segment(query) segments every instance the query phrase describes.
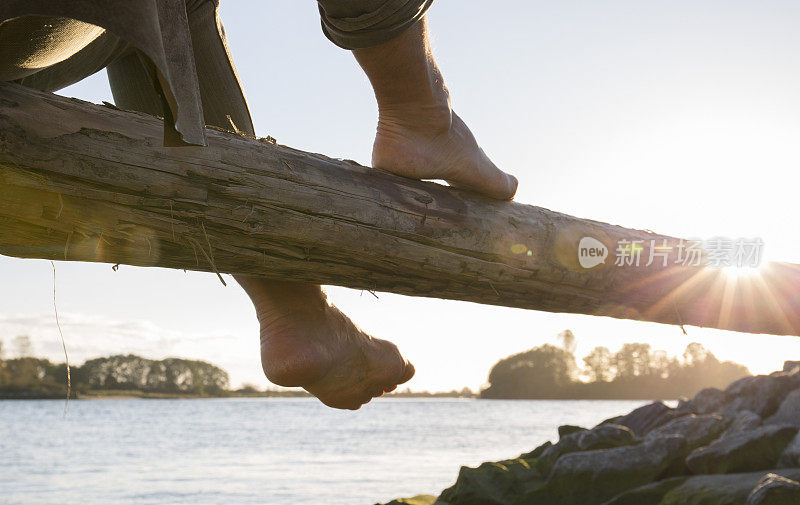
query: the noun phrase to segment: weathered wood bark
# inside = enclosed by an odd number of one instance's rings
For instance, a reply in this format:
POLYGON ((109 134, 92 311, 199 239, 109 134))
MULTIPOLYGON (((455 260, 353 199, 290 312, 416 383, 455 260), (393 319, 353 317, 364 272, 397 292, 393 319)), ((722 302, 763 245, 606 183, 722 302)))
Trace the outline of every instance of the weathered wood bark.
POLYGON ((13 256, 103 262, 247 274, 548 311, 578 313, 765 333, 800 335, 800 267, 789 264, 769 264, 757 277, 735 280, 716 269, 676 265, 678 242, 673 238, 582 219, 523 204, 493 201, 437 184, 406 179, 377 170, 220 131, 208 131, 209 147, 162 148, 162 125, 157 118, 33 91, 12 84, 0 84, 0 253, 13 256), (585 236, 604 242, 610 254, 606 262, 587 270, 578 263, 578 242, 585 236), (642 240, 642 266, 614 266, 614 255, 619 240, 642 240), (660 260, 646 268, 652 240, 672 246, 666 268, 660 260))

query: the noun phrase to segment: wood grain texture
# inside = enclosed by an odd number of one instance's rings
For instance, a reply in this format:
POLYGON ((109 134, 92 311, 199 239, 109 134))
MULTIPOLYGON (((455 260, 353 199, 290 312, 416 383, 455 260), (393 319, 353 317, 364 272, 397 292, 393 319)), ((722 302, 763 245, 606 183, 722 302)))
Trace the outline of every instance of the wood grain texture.
POLYGON ((579 218, 520 203, 499 202, 434 183, 411 180, 360 165, 211 129, 207 131, 209 147, 162 147, 162 124, 157 118, 39 92, 11 84, 0 84, 0 253, 11 256, 114 263, 245 274, 514 307, 720 328, 747 332, 800 335, 800 266, 783 263, 766 264, 758 276, 735 280, 717 269, 676 265, 679 241, 675 238, 579 218), (578 243, 584 236, 603 241, 611 254, 605 263, 586 270, 578 263, 578 243), (615 266, 614 253, 619 240, 643 240, 641 266, 615 266), (651 242, 672 247, 666 267, 659 260, 646 268, 651 242))

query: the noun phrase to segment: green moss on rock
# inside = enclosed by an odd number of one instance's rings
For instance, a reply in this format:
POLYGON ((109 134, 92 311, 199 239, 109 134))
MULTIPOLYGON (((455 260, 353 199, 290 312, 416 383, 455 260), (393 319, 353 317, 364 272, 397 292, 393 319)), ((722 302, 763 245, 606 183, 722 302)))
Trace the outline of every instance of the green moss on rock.
POLYGON ((419 495, 409 498, 404 498, 396 499, 384 505, 433 505, 436 501, 436 497, 431 495, 419 495))
POLYGON ((532 464, 535 461, 519 459, 485 463, 476 468, 462 467, 456 482, 453 486, 443 491, 438 499, 451 505, 510 505, 517 496, 538 488, 544 483, 541 475, 532 464))
POLYGON ((604 503, 603 505, 660 505, 663 498, 668 492, 685 482, 689 477, 676 477, 656 482, 627 491, 619 495, 604 503))

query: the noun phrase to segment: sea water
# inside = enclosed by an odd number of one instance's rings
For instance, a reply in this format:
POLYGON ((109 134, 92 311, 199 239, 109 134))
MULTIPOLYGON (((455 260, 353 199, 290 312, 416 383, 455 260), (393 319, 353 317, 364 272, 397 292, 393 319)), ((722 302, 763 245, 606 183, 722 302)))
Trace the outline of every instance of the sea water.
POLYGON ((454 483, 460 466, 514 457, 556 437, 558 424, 593 426, 604 419, 629 411, 645 402, 627 401, 416 399, 378 399, 355 412, 333 410, 310 398, 260 398, 252 399, 199 399, 165 400, 131 399, 71 401, 65 418, 63 400, 0 400, 0 503, 4 505, 71 504, 89 505, 168 504, 369 505, 415 494, 436 494, 454 483))

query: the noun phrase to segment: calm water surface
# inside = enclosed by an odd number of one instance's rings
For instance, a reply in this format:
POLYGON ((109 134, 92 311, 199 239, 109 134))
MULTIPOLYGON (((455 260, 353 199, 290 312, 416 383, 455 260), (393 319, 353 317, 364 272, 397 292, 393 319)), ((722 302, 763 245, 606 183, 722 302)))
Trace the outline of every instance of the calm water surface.
POLYGON ((354 413, 329 409, 312 399, 135 400, 71 401, 66 419, 62 419, 63 401, 0 401, 0 503, 5 505, 68 504, 92 505, 173 504, 366 505, 421 493, 436 494, 453 483, 460 466, 513 457, 557 436, 556 427, 561 424, 593 425, 606 418, 628 411, 644 402, 618 401, 490 401, 443 399, 381 399, 354 413))

